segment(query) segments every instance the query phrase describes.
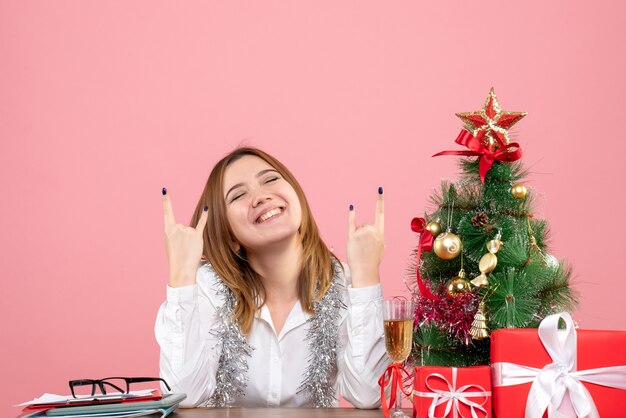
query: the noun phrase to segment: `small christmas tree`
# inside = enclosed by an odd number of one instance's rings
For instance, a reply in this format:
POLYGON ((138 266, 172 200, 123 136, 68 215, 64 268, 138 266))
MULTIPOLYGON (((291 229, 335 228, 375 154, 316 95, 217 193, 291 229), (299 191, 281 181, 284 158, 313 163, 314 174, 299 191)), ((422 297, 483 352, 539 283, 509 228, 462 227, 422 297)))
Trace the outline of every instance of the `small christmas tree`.
POLYGON ((569 282, 571 272, 565 263, 550 255, 547 248, 548 228, 546 222, 533 216, 533 193, 522 182, 526 174, 520 162, 521 150, 519 144, 510 141, 508 130, 527 114, 520 112, 502 111, 492 88, 482 110, 457 114, 466 125, 455 142, 469 149, 442 152, 436 155, 457 155, 471 158, 461 158, 461 178, 455 182, 443 181, 440 189, 431 196, 433 210, 423 218, 413 218, 412 229, 421 235, 410 268, 407 283, 417 303, 413 358, 416 364, 450 366, 489 364, 489 332, 499 328, 537 327, 542 318, 549 314, 571 309, 577 302, 569 282))

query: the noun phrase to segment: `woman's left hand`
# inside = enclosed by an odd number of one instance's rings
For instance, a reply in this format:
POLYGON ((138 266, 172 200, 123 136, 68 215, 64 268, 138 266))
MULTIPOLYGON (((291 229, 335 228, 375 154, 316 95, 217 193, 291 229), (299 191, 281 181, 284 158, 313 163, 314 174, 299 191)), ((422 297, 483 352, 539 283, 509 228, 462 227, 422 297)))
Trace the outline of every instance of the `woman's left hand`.
POLYGON ((382 187, 379 187, 376 208, 375 219, 374 224, 365 224, 358 226, 356 224, 356 213, 354 208, 351 204, 349 214, 349 228, 347 246, 347 260, 350 268, 352 279, 352 286, 356 288, 370 286, 380 282, 379 269, 383 257, 384 249, 384 200, 382 187))

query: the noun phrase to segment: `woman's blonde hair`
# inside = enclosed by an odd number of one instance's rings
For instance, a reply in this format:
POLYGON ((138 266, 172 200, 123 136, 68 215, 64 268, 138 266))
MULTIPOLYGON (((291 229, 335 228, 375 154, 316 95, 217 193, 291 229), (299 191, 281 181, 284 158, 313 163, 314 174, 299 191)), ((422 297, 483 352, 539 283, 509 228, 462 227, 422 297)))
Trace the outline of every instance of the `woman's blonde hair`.
POLYGON ((207 225, 203 233, 203 255, 211 264, 214 270, 233 293, 236 301, 233 315, 245 335, 249 332, 256 312, 265 302, 265 290, 259 275, 249 266, 244 248, 238 245, 228 222, 226 214, 226 204, 223 195, 223 180, 226 167, 244 156, 256 156, 271 165, 294 189, 299 199, 302 211, 302 217, 299 233, 303 248, 302 261, 302 268, 298 282, 299 299, 306 312, 313 313, 313 302, 323 296, 331 284, 334 272, 333 260, 337 258, 330 252, 322 240, 302 188, 289 170, 279 161, 270 155, 256 148, 248 147, 241 147, 232 151, 217 163, 210 174, 191 220, 191 225, 196 225, 205 205, 209 208, 207 225))

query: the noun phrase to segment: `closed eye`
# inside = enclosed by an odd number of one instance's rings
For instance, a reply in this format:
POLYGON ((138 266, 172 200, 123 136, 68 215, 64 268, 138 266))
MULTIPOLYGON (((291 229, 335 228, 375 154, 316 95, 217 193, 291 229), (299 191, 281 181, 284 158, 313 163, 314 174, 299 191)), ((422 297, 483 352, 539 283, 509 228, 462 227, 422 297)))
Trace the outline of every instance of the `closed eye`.
POLYGON ((230 202, 232 203, 233 202, 237 200, 246 194, 244 193, 246 192, 241 192, 243 193, 240 193, 236 195, 232 198, 230 202))
POLYGON ((268 178, 265 182, 266 184, 269 183, 276 181, 280 178, 278 177, 272 177, 268 178))

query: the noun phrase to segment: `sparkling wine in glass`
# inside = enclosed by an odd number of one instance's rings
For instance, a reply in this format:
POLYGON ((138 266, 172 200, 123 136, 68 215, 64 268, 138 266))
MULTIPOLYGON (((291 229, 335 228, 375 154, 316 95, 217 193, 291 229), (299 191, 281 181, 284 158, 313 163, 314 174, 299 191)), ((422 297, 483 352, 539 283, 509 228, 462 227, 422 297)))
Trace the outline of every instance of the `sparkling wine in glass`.
MULTIPOLYGON (((383 313, 385 340, 387 353, 393 363, 402 363, 406 360, 410 353, 412 345, 413 333, 414 311, 414 303, 408 300, 397 298, 392 299, 387 299, 383 301, 383 313)), ((409 418, 401 411, 402 391, 401 386, 397 388, 397 395, 393 414, 392 418, 409 418)))

